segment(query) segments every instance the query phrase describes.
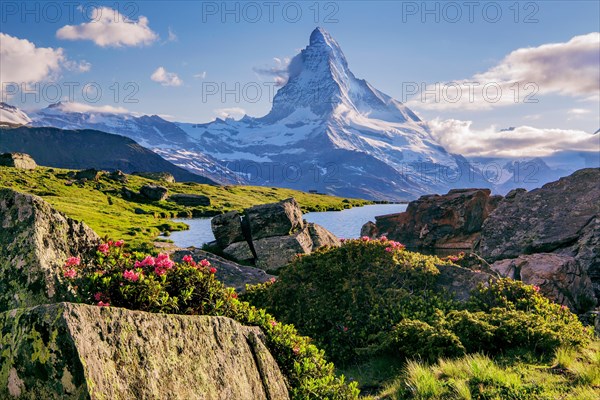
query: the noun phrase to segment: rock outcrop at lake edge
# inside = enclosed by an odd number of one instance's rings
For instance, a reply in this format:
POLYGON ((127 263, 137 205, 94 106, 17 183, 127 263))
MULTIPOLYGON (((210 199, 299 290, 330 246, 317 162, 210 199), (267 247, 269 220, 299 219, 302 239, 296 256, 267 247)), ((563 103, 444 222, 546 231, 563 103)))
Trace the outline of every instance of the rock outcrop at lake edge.
POLYGON ((295 199, 291 198, 275 203, 258 205, 245 210, 243 214, 234 211, 213 217, 211 227, 217 244, 226 256, 239 261, 255 263, 257 267, 267 271, 276 270, 286 265, 298 254, 309 254, 314 250, 326 246, 335 247, 340 245, 339 239, 326 229, 316 224, 303 221, 301 209, 295 199))
POLYGON ((469 249, 478 241, 483 222, 499 203, 501 196, 491 196, 490 189, 455 189, 450 191, 445 195, 427 195, 409 203, 405 212, 380 216, 376 216, 376 223, 368 222, 363 227, 360 235, 374 238, 386 235, 389 239, 398 241, 411 248, 469 249))
POLYGON ((233 320, 223 317, 168 315, 68 303, 60 303, 0 313, 1 343, 0 398, 79 399, 161 399, 218 400, 222 399, 261 400, 290 399, 284 377, 265 344, 265 338, 260 328, 243 326, 233 320))
POLYGON ((21 193, 8 189, 0 189, 0 311, 22 307, 26 307, 63 300, 68 294, 63 283, 63 263, 70 256, 83 257, 99 243, 99 237, 85 224, 74 220, 57 211, 39 197, 21 193))

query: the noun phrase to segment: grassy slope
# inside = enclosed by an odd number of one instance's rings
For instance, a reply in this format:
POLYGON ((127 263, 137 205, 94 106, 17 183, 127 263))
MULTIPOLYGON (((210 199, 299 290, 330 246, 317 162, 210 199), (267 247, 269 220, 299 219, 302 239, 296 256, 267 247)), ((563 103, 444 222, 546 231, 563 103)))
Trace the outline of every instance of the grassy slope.
POLYGON ((101 236, 107 235, 115 239, 124 239, 135 247, 148 243, 162 231, 187 229, 187 225, 170 221, 171 217, 211 215, 232 210, 240 210, 258 204, 273 202, 294 196, 304 211, 340 210, 369 203, 363 200, 345 199, 331 196, 310 194, 294 190, 264 187, 242 186, 215 186, 192 183, 174 183, 158 182, 135 176, 128 176, 128 182, 124 184, 110 180, 105 176, 98 182, 87 182, 81 186, 68 184, 72 179, 68 177, 69 170, 40 167, 32 171, 26 171, 0 166, 0 187, 6 187, 40 196, 65 214, 75 219, 84 221, 101 236), (167 201, 155 202, 131 201, 124 199, 119 192, 123 186, 137 192, 144 184, 159 184, 168 188, 170 193, 202 194, 210 197, 211 205, 207 207, 183 207, 167 201), (135 208, 144 210, 147 214, 135 214, 135 208))

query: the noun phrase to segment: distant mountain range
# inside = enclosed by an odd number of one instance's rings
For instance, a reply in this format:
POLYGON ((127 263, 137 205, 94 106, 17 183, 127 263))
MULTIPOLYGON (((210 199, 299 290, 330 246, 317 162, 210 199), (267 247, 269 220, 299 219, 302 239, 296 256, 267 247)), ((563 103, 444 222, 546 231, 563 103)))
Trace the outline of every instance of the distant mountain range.
POLYGON ((243 117, 240 121, 217 119, 213 122, 197 124, 170 122, 158 116, 73 111, 68 104, 58 103, 28 115, 8 105, 0 108, 0 120, 37 126, 50 126, 66 129, 93 129, 123 135, 152 150, 174 164, 219 183, 255 184, 317 191, 341 196, 391 200, 410 200, 427 193, 444 193, 454 187, 486 187, 502 194, 515 187, 539 186, 577 169, 566 164, 560 168, 550 167, 543 159, 525 160, 503 159, 467 159, 461 155, 448 153, 433 136, 428 125, 406 106, 354 76, 338 43, 324 29, 318 28, 311 33, 309 44, 290 62, 288 82, 275 94, 271 111, 262 118, 243 117), (492 161, 503 176, 499 179, 481 166, 492 161), (529 164, 528 170, 521 171, 524 164, 529 164))
POLYGON ((119 169, 126 173, 139 172, 167 172, 173 175, 176 180, 212 184, 216 182, 177 166, 165 160, 157 154, 141 146, 129 138, 94 130, 65 130, 49 127, 29 127, 23 126, 15 128, 0 128, 0 153, 9 152, 22 152, 31 155, 37 163, 41 165, 60 168, 81 169, 92 168, 110 170, 119 169))

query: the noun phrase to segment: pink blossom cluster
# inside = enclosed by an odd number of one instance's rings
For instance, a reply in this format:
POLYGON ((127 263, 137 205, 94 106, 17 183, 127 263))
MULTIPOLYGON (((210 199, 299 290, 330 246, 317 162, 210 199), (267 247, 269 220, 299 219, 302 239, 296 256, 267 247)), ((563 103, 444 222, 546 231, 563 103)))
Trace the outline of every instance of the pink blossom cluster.
POLYGON ((405 248, 405 245, 395 241, 388 241, 386 242, 388 246, 385 250, 387 252, 392 252, 395 250, 401 250, 405 248))
POLYGON ((66 261, 64 266, 65 268, 63 275, 66 278, 70 279, 74 279, 77 275, 77 271, 74 267, 80 266, 81 260, 79 257, 69 257, 66 261))
POLYGON ((125 242, 122 240, 114 241, 110 240, 106 243, 103 243, 98 246, 98 251, 104 255, 108 255, 110 251, 110 248, 113 247, 120 248, 124 246, 125 242))
POLYGON ((155 268, 154 272, 159 276, 163 275, 175 265, 175 263, 171 260, 170 259, 168 254, 166 253, 160 253, 155 259, 155 268))
POLYGON ((131 270, 127 270, 123 272, 123 278, 131 282, 137 282, 139 279, 141 275, 141 273, 136 273, 135 271, 131 270))

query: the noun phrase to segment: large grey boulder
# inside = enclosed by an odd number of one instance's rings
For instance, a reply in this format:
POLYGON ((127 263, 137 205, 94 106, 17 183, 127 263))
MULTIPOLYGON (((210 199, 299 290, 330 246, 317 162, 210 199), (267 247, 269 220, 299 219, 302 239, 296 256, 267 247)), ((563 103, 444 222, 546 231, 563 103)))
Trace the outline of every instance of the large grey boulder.
POLYGON ((84 257, 99 243, 99 238, 87 225, 67 217, 53 208, 39 197, 21 193, 8 189, 0 189, 0 311, 14 308, 25 307, 59 301, 68 296, 63 278, 63 264, 69 256, 84 257))
POLYGON ((285 236, 268 237, 253 241, 253 243, 257 258, 256 263, 257 267, 269 271, 274 271, 288 264, 298 254, 307 254, 311 253, 313 246, 308 227, 296 233, 285 236))
POLYGON ((217 242, 220 247, 224 248, 235 242, 241 242, 245 240, 242 228, 241 217, 237 211, 232 211, 213 217, 211 220, 211 228, 217 242))
POLYGON ((175 177, 171 174, 166 172, 133 172, 132 175, 138 176, 157 181, 160 181, 170 183, 175 183, 176 181, 175 177))
POLYGON ((0 399, 160 399, 219 400, 223 399, 252 400, 289 399, 284 377, 273 357, 266 347, 264 334, 259 328, 243 326, 231 319, 222 317, 169 315, 68 303, 61 303, 0 313, 0 330, 2 334, 2 351, 0 355, 0 399))
POLYGON ((314 223, 307 223, 310 237, 313 245, 311 250, 316 250, 322 247, 339 247, 341 244, 340 240, 332 233, 330 231, 319 225, 314 223))
MULTIPOLYGON (((483 224, 479 249, 482 257, 490 261, 513 259, 526 255, 550 253, 572 258, 572 262, 558 262, 553 257, 551 270, 561 275, 553 278, 565 283, 572 281, 571 271, 577 271, 587 275, 592 283, 596 299, 600 299, 600 168, 590 168, 577 171, 571 175, 532 191, 518 190, 510 192, 483 224)), ((558 297, 571 304, 575 303, 580 306, 586 302, 577 301, 578 297, 586 298, 588 291, 577 292, 588 285, 572 282, 575 286, 570 288, 566 294, 558 297)), ((531 263, 532 273, 544 280, 548 273, 547 268, 531 263)))
POLYGON ((230 258, 240 261, 251 261, 254 259, 254 255, 250 246, 249 243, 244 241, 245 242, 236 242, 229 245, 223 249, 223 254, 230 258))
POLYGON ((238 261, 254 262, 256 266, 266 271, 274 271, 286 265, 298 254, 308 254, 322 247, 337 247, 341 244, 338 238, 322 226, 304 221, 302 217, 302 211, 295 199, 291 198, 275 203, 260 205, 245 210, 243 219, 237 211, 230 212, 214 217, 211 222, 211 227, 218 245, 225 256, 238 261))
POLYGON ((5 166, 20 169, 30 170, 35 169, 37 165, 33 158, 29 155, 24 153, 5 153, 0 155, 0 166, 5 166))
POLYGON ((251 235, 253 240, 277 236, 285 236, 290 234, 303 228, 304 224, 302 217, 302 212, 300 207, 294 198, 290 198, 276 203, 258 205, 245 210, 245 215, 248 221, 251 235))

